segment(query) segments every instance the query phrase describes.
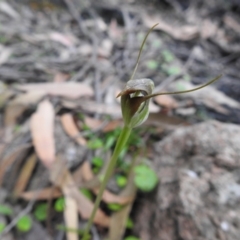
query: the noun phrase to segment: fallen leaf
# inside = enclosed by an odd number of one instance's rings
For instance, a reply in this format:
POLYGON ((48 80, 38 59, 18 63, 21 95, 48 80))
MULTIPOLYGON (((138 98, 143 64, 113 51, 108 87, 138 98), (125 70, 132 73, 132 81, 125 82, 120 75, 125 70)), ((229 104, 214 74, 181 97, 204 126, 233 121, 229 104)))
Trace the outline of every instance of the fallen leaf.
POLYGON ((24 165, 21 170, 21 172, 18 178, 13 191, 14 195, 18 197, 24 190, 26 187, 32 174, 34 168, 37 162, 37 158, 35 154, 33 154, 29 157, 28 157, 24 165))
MULTIPOLYGON (((216 89, 212 86, 208 86, 198 91, 182 94, 179 95, 179 98, 188 98, 197 99, 197 101, 202 103, 214 109, 214 106, 219 105, 225 105, 234 108, 240 109, 240 103, 233 99, 216 89), (209 102, 213 102, 210 105, 209 102)), ((195 86, 189 82, 188 82, 180 80, 173 84, 169 87, 171 90, 176 91, 181 87, 181 89, 185 89, 185 90, 194 88, 195 86)), ((220 111, 224 111, 222 108, 220 111)))
POLYGON ((82 97, 89 97, 93 96, 93 91, 91 87, 85 84, 81 83, 67 82, 63 82, 65 83, 45 83, 25 84, 15 86, 16 89, 24 91, 42 91, 46 94, 57 96, 64 97, 71 99, 76 99, 82 97))
MULTIPOLYGON (((103 197, 102 195, 102 200, 107 203, 112 203, 125 204, 130 202, 133 201, 133 197, 131 196, 122 197, 114 194, 107 190, 104 190, 103 197)), ((82 165, 82 174, 83 178, 87 183, 87 181, 91 181, 94 179, 94 175, 91 169, 89 162, 85 161, 82 165)), ((99 187, 93 187, 92 189, 95 194, 98 194, 99 190, 99 187)))
POLYGON ((79 144, 85 146, 87 142, 84 138, 80 136, 80 133, 75 123, 72 115, 68 113, 61 115, 61 121, 63 128, 68 135, 72 138, 79 144))
POLYGON ((39 90, 41 91, 36 91, 24 93, 25 94, 20 94, 14 98, 14 99, 9 102, 9 105, 21 105, 28 106, 37 104, 44 96, 45 95, 44 91, 43 91, 39 90))
POLYGON ((18 149, 13 152, 5 157, 4 159, 1 159, 0 164, 0 187, 2 184, 4 175, 7 170, 17 159, 21 159, 24 155, 25 157, 26 152, 31 145, 30 144, 26 144, 19 147, 18 148, 18 149))
POLYGON ((66 46, 67 47, 74 47, 74 46, 77 42, 77 38, 75 36, 71 35, 68 34, 68 35, 58 32, 53 32, 49 34, 49 38, 54 41, 58 42, 66 46))
POLYGON ((13 8, 12 7, 11 5, 6 2, 8 1, 0 1, 0 11, 4 12, 5 13, 12 18, 16 20, 18 20, 20 17, 19 13, 13 8))
POLYGON ((11 105, 11 104, 7 106, 4 113, 4 126, 7 127, 11 127, 17 124, 17 120, 27 108, 26 106, 22 105, 11 105))
POLYGON ((89 113, 107 114, 108 115, 115 117, 121 117, 121 110, 119 105, 113 105, 115 106, 98 103, 97 103, 94 101, 87 100, 75 101, 74 102, 69 100, 62 100, 61 102, 64 107, 71 109, 81 109, 89 113))
MULTIPOLYGON (((88 219, 90 216, 93 209, 93 203, 84 195, 80 192, 75 183, 73 179, 64 162, 58 158, 56 162, 55 160, 54 168, 52 168, 50 174, 51 176, 51 180, 53 183, 61 188, 65 196, 68 197, 72 198, 76 201, 78 209, 79 212, 83 219, 88 219)), ((103 210, 98 209, 94 219, 94 223, 98 224, 101 226, 107 227, 109 224, 109 218, 101 211, 103 210)))
POLYGON ((70 75, 65 73, 59 72, 57 72, 54 76, 54 77, 53 81, 57 83, 59 83, 67 81, 70 77, 70 75))
POLYGON ((91 130, 95 130, 100 128, 103 124, 103 121, 102 121, 98 119, 93 118, 86 116, 84 118, 84 122, 91 130))
POLYGON ((199 33, 199 30, 197 26, 191 25, 175 25, 167 22, 162 18, 158 15, 159 16, 153 15, 149 16, 145 15, 143 18, 144 23, 146 27, 151 28, 154 24, 158 23, 158 25, 153 29, 158 30, 160 30, 165 32, 171 36, 175 39, 185 41, 190 40, 196 38, 199 33))
POLYGON ((29 201, 30 200, 34 200, 32 199, 39 200, 48 200, 50 198, 54 199, 62 196, 62 192, 60 191, 58 187, 48 187, 48 188, 36 190, 24 192, 18 196, 24 199, 29 201))
POLYGON ((2 49, 0 44, 0 65, 4 64, 8 60, 12 53, 12 49, 6 47, 2 47, 2 49))
POLYGON ((154 96, 154 101, 156 101, 156 103, 163 107, 170 109, 174 109, 177 108, 178 104, 176 100, 171 96, 167 95, 160 95, 155 97, 154 96))
POLYGON ((31 132, 33 140, 33 144, 35 148, 36 152, 38 156, 42 162, 47 168, 51 168, 54 162, 55 158, 55 151, 54 130, 54 110, 52 104, 47 100, 43 100, 39 105, 37 109, 37 112, 32 115, 30 124, 31 126, 31 132))
MULTIPOLYGON (((128 204, 118 211, 112 214, 110 222, 109 231, 109 239, 114 240, 121 240, 123 237, 125 231, 127 219, 132 208, 133 203, 136 196, 137 190, 136 186, 134 182, 134 174, 133 167, 132 167, 128 177, 127 185, 124 189, 120 194, 119 197, 126 197, 134 199, 130 202, 128 204)), ((135 166, 137 165, 139 160, 137 159, 133 165, 135 166)))
MULTIPOLYGON (((65 224, 68 229, 78 229, 78 213, 77 204, 75 200, 75 199, 72 198, 72 196, 67 195, 67 192, 65 195, 65 201, 64 216, 65 224)), ((67 231, 66 235, 67 239, 68 240, 78 240, 78 233, 73 231, 67 231)))
POLYGON ((203 21, 201 25, 200 34, 203 39, 208 39, 215 36, 217 32, 218 28, 218 27, 215 23, 208 19, 207 19, 203 20, 203 21))
POLYGON ((115 130, 116 128, 122 126, 123 124, 123 120, 121 119, 117 120, 113 120, 108 123, 103 129, 103 132, 107 132, 115 130))
POLYGON ((240 31, 240 22, 232 16, 228 14, 225 15, 223 20, 226 25, 232 29, 237 33, 239 33, 240 31))

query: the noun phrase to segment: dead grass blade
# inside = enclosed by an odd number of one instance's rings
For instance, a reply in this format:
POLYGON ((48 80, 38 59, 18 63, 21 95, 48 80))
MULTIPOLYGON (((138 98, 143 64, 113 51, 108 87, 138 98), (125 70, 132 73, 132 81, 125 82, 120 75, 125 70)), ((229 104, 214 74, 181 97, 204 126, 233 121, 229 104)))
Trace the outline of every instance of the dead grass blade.
POLYGON ((15 196, 17 197, 23 192, 27 185, 31 176, 33 169, 34 169, 37 162, 37 158, 35 154, 32 154, 26 161, 24 165, 21 170, 21 172, 15 185, 15 187, 13 191, 14 195, 15 196))
POLYGON ((40 159, 44 165, 48 168, 51 168, 54 162, 55 158, 55 152, 54 131, 54 110, 52 104, 47 100, 43 100, 39 105, 36 113, 32 115, 31 120, 31 130, 33 141, 34 146, 37 154, 40 159))

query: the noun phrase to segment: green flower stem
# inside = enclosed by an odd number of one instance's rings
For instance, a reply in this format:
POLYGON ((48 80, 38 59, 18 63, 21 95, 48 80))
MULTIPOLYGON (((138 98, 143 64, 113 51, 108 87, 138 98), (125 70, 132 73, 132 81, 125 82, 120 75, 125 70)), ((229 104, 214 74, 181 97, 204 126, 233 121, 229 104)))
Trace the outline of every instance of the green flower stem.
POLYGON ((95 202, 93 210, 89 219, 83 235, 83 240, 88 240, 88 235, 92 224, 96 213, 101 201, 103 193, 106 187, 108 181, 111 176, 116 164, 118 157, 119 156, 127 141, 130 135, 132 128, 128 127, 129 126, 124 126, 117 141, 111 160, 107 168, 106 173, 103 180, 95 202))

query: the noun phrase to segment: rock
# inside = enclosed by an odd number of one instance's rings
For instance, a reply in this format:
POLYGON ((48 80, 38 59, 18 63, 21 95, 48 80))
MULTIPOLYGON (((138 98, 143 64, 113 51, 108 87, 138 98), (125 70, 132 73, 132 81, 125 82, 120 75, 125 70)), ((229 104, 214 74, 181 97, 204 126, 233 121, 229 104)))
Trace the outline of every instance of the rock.
POLYGON ((182 127, 178 129, 161 141, 155 144, 155 158, 153 163, 158 174, 160 181, 158 188, 153 196, 145 195, 137 204, 135 218, 137 219, 135 227, 136 233, 144 240, 156 239, 161 240, 217 240, 219 239, 238 240, 240 235, 240 130, 239 126, 232 124, 226 124, 215 121, 209 121, 204 123, 199 124, 189 127, 182 127))

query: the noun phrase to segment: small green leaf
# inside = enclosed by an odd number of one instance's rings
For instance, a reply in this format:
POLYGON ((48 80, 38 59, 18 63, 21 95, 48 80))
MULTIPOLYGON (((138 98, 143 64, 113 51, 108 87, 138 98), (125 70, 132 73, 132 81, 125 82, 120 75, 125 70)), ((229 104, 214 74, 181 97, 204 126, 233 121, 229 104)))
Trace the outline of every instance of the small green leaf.
POLYGON ((140 239, 134 236, 129 236, 125 238, 123 239, 125 240, 140 240, 140 239))
POLYGON ((127 182, 127 178, 125 176, 119 175, 116 177, 116 182, 118 186, 122 188, 126 186, 127 182))
POLYGON ((164 50, 162 51, 162 55, 163 57, 165 62, 169 63, 173 61, 174 59, 174 55, 168 50, 164 50))
POLYGON ((3 232, 6 226, 6 224, 4 223, 0 223, 0 234, 3 232))
POLYGON ((126 228, 131 229, 134 227, 134 223, 133 223, 132 219, 128 218, 126 224, 126 228))
POLYGON ((122 209, 122 205, 115 203, 110 203, 107 205, 110 210, 114 211, 118 211, 122 209))
POLYGON ((63 212, 63 211, 65 207, 65 200, 62 196, 61 198, 59 198, 55 201, 54 208, 56 212, 63 212))
POLYGON ((92 162, 92 163, 95 167, 100 168, 103 166, 103 162, 104 163, 102 158, 98 157, 93 157, 92 162))
POLYGON ((143 191, 146 192, 152 191, 155 187, 158 181, 157 175, 156 174, 152 169, 145 165, 139 165, 134 168, 135 175, 134 180, 135 183, 138 188, 143 191))
POLYGON ((113 135, 111 135, 107 137, 104 148, 106 149, 106 150, 111 148, 114 144, 116 140, 116 137, 113 135))
POLYGON ((41 203, 43 204, 38 204, 35 209, 34 211, 34 215, 37 220, 42 221, 46 220, 47 216, 47 209, 48 207, 46 203, 41 203))
POLYGON ((31 229, 32 225, 32 221, 30 217, 28 216, 25 216, 21 217, 18 221, 16 226, 19 231, 23 232, 27 232, 31 229))
POLYGON ((13 212, 11 208, 5 205, 0 204, 0 214, 4 215, 9 216, 13 214, 13 212))
POLYGON ((89 140, 87 144, 88 148, 91 149, 96 149, 104 147, 102 146, 104 145, 102 140, 98 138, 94 138, 96 139, 89 140))
POLYGON ((146 65, 149 69, 154 70, 158 68, 158 62, 154 60, 150 60, 146 62, 146 65))
POLYGON ((162 46, 162 41, 158 39, 157 39, 152 42, 154 43, 152 43, 154 47, 158 49, 159 48, 162 46))
POLYGON ((181 71, 181 69, 179 67, 175 66, 170 66, 172 67, 168 67, 166 70, 166 73, 171 76, 176 75, 178 75, 181 71))
POLYGON ((92 200, 93 198, 92 193, 87 189, 83 188, 79 190, 89 199, 92 200))

